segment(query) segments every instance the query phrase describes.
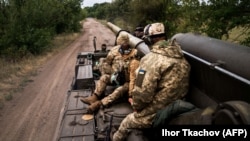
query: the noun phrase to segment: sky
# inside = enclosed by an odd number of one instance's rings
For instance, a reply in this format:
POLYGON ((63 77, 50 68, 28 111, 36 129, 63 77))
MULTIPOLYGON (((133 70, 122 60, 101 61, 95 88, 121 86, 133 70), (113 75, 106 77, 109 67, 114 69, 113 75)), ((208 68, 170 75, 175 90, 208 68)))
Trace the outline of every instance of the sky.
MULTIPOLYGON (((82 7, 91 7, 96 3, 110 2, 111 4, 112 0, 83 0, 83 4, 82 7)), ((207 0, 203 0, 206 2, 207 2, 207 0)))
POLYGON ((83 0, 83 7, 91 7, 92 6, 96 3, 110 2, 112 2, 112 0, 83 0))

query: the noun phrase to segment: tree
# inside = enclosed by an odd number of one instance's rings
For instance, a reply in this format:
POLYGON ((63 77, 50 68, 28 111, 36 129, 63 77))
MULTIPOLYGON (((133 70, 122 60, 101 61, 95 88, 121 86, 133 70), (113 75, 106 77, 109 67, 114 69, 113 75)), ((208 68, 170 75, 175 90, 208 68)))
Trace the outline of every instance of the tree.
POLYGON ((180 12, 177 11, 179 11, 179 7, 178 5, 180 1, 178 0, 160 0, 156 1, 146 0, 132 0, 130 6, 133 10, 131 10, 132 12, 133 18, 132 23, 135 25, 139 23, 141 23, 145 25, 154 22, 163 22, 166 28, 166 32, 168 37, 169 37, 175 33, 178 26, 180 12))
POLYGON ((82 17, 82 13, 81 4, 82 0, 0 0, 0 27, 0 53, 1 57, 9 58, 14 61, 31 54, 35 55, 40 54, 49 49, 48 45, 55 34, 66 32, 72 32, 79 31, 80 27, 79 21, 80 21, 82 17))
MULTIPOLYGON (((205 25, 207 25, 202 30, 210 36, 221 39, 223 35, 227 35, 225 36, 228 37, 229 31, 236 27, 240 27, 238 26, 250 28, 250 1, 248 0, 208 0, 207 10, 202 13, 205 15, 203 19, 205 25)), ((250 35, 249 33, 248 31, 248 35, 250 35)))
POLYGON ((208 35, 215 38, 222 39, 222 37, 228 37, 230 31, 236 27, 242 27, 247 30, 243 32, 247 37, 242 43, 246 45, 250 45, 250 0, 159 0, 155 1, 147 0, 112 0, 114 2, 103 5, 95 5, 94 8, 90 8, 86 11, 93 16, 99 18, 104 18, 116 24, 125 30, 128 26, 133 29, 138 25, 146 26, 148 23, 157 22, 163 22, 166 28, 166 32, 168 37, 170 37, 175 34, 179 32, 196 32, 208 35))

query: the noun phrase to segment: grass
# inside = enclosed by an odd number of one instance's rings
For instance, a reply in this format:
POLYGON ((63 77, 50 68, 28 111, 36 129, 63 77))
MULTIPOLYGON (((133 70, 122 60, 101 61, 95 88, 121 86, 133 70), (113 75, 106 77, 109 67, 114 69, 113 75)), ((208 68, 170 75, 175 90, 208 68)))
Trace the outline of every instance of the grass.
POLYGON ((44 53, 43 55, 37 56, 29 56, 28 58, 24 59, 17 63, 13 63, 7 62, 1 59, 0 60, 0 109, 4 107, 4 103, 11 100, 15 97, 15 93, 21 92, 25 86, 29 83, 33 82, 32 77, 37 75, 38 73, 37 71, 41 65, 42 65, 54 55, 74 41, 80 34, 78 33, 74 33, 72 34, 63 34, 56 36, 50 45, 53 48, 48 52, 44 53))

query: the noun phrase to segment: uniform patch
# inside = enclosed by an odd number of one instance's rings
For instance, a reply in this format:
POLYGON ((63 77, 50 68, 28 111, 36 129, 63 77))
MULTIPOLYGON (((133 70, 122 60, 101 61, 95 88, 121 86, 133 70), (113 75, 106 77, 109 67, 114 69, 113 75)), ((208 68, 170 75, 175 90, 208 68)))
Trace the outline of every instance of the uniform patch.
POLYGON ((138 72, 138 74, 136 80, 136 86, 141 87, 142 85, 142 83, 144 79, 146 72, 145 70, 140 69, 138 72))

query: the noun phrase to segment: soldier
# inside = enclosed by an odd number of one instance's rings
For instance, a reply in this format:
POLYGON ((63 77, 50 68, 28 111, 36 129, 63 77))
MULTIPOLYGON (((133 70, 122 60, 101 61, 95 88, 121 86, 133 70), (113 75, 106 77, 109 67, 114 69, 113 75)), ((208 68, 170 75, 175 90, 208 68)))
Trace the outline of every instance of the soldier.
POLYGON ((138 68, 139 64, 139 60, 136 56, 135 58, 131 59, 129 64, 128 65, 128 70, 124 72, 128 73, 125 75, 129 75, 129 81, 126 82, 122 85, 116 88, 112 93, 100 100, 98 100, 91 104, 87 109, 89 113, 92 113, 99 109, 101 106, 106 107, 113 103, 114 102, 122 97, 123 97, 127 96, 124 94, 128 94, 128 101, 130 102, 131 97, 131 92, 134 86, 135 78, 135 70, 138 68))
POLYGON ((101 49, 102 52, 106 52, 107 50, 107 45, 106 44, 102 44, 101 49))
POLYGON ((126 116, 126 117, 121 123, 118 130, 114 133, 113 137, 113 141, 121 141, 125 139, 129 133, 129 129, 136 128, 147 128, 151 127, 154 118, 158 110, 160 110, 164 108, 172 102, 178 99, 182 99, 187 93, 189 85, 189 81, 190 65, 185 59, 180 47, 173 41, 169 41, 169 42, 165 40, 165 31, 163 23, 154 23, 147 27, 145 35, 149 36, 150 40, 153 44, 152 47, 151 52, 145 55, 140 61, 139 66, 137 70, 137 74, 134 88, 131 93, 132 97, 132 105, 134 112, 126 116))
POLYGON ((129 38, 127 33, 126 33, 121 32, 117 39, 117 43, 118 45, 113 48, 112 49, 108 54, 106 58, 102 60, 102 64, 99 68, 102 74, 102 75, 97 83, 96 88, 91 96, 86 98, 81 97, 80 99, 83 103, 90 104, 90 105, 87 109, 89 113, 91 113, 97 110, 101 105, 106 106, 123 95, 123 94, 128 92, 129 90, 129 84, 131 76, 128 75, 130 75, 130 71, 135 71, 136 67, 137 69, 136 62, 138 65, 136 58, 137 50, 129 46, 129 38), (102 95, 105 90, 107 85, 112 83, 118 86, 119 86, 113 93, 113 94, 107 97, 106 97, 100 101, 102 95), (125 78, 119 78, 121 79, 120 83, 117 79, 119 73, 124 73, 125 78), (123 81, 125 80, 124 84, 123 85, 123 81))
POLYGON ((144 28, 140 26, 136 27, 136 29, 134 31, 133 35, 141 39, 143 36, 143 30, 144 28))

